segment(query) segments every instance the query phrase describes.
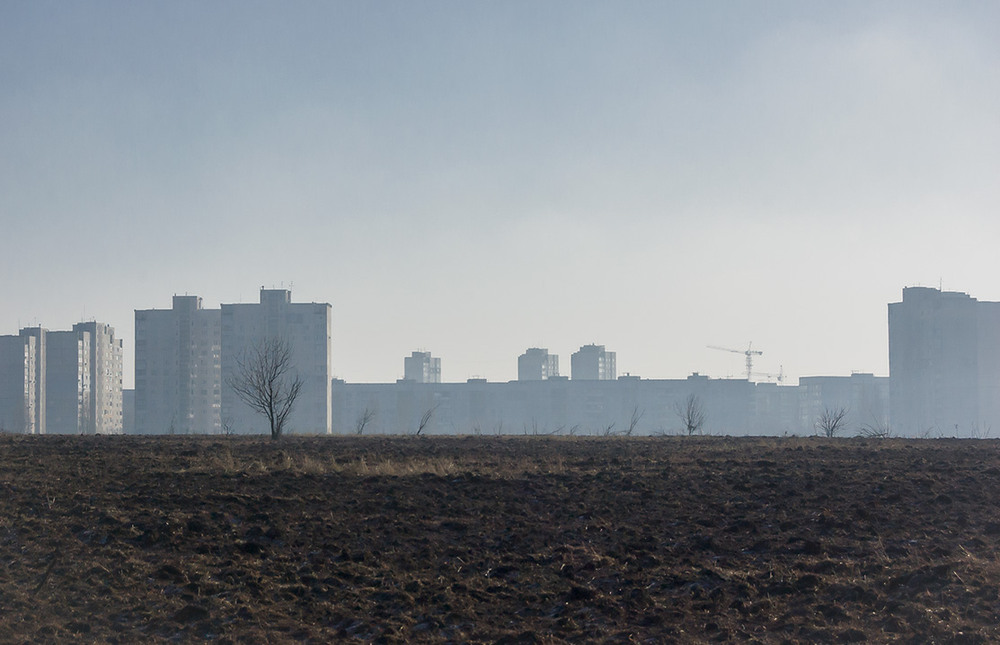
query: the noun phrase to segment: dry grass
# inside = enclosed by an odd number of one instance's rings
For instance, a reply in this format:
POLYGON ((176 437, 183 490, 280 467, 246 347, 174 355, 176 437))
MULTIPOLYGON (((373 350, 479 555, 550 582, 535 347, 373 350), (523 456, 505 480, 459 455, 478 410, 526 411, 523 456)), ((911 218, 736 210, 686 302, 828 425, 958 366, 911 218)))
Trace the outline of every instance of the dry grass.
POLYGON ((169 468, 162 461, 155 466, 166 474, 221 474, 231 476, 258 476, 277 473, 296 475, 362 477, 411 477, 429 475, 440 477, 452 477, 464 475, 504 479, 535 475, 566 474, 570 468, 562 456, 501 455, 491 458, 475 454, 440 456, 430 456, 419 454, 400 454, 396 456, 387 456, 375 451, 355 455, 326 452, 308 453, 301 450, 278 448, 270 454, 242 449, 246 444, 218 445, 190 456, 169 468))

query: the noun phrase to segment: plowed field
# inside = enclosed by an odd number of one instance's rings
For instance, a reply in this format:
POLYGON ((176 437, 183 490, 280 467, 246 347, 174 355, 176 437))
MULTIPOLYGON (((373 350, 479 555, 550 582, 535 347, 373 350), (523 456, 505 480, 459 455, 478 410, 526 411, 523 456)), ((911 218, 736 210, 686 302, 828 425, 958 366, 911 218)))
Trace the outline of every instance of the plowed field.
POLYGON ((0 642, 406 642, 551 643, 559 642, 962 643, 1000 642, 1000 443, 989 441, 715 438, 357 437, 262 439, 234 438, 4 437, 0 437, 0 642))

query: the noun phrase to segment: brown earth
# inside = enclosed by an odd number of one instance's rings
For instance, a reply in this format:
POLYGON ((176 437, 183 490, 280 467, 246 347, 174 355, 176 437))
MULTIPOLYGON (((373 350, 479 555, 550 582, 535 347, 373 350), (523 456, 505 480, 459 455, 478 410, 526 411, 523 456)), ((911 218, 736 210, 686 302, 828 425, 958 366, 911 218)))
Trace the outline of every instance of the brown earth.
POLYGON ((0 436, 0 640, 7 642, 428 642, 549 643, 553 642, 968 643, 1000 642, 1000 505, 1000 444, 992 441, 942 441, 696 438, 380 438, 290 438, 280 441, 240 438, 22 437, 0 436))

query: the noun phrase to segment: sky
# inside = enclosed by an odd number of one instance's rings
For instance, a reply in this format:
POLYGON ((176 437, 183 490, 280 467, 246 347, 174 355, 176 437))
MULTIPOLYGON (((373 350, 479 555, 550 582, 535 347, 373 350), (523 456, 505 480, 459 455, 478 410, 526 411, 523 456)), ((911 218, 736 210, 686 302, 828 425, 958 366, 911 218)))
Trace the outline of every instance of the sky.
POLYGON ((888 371, 886 309, 908 285, 938 286, 1000 301, 1000 4, 993 2, 666 2, 510 1, 500 2, 64 2, 0 0, 0 335, 32 324, 64 330, 82 319, 109 322, 125 343, 125 387, 132 386, 134 309, 169 308, 173 294, 200 295, 206 307, 257 300, 260 286, 291 288, 294 302, 330 302, 333 309, 333 375, 351 382, 390 382, 402 376, 404 356, 421 349, 441 358, 443 381, 516 379, 516 357, 528 347, 548 347, 568 375, 572 351, 593 342, 617 353, 618 372, 653 378, 741 376, 744 356, 707 347, 759 348, 754 370, 788 377, 888 371))

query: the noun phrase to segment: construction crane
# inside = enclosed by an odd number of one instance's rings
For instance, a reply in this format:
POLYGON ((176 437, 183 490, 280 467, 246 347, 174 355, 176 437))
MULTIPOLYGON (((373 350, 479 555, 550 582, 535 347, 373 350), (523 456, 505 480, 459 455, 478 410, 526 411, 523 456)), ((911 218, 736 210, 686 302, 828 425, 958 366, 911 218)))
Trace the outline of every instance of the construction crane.
POLYGON ((741 354, 745 355, 747 380, 751 382, 753 374, 753 357, 762 355, 762 351, 752 349, 752 342, 750 342, 746 350, 740 350, 711 345, 707 346, 709 348, 741 354))

